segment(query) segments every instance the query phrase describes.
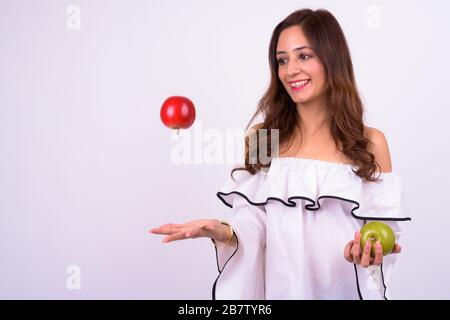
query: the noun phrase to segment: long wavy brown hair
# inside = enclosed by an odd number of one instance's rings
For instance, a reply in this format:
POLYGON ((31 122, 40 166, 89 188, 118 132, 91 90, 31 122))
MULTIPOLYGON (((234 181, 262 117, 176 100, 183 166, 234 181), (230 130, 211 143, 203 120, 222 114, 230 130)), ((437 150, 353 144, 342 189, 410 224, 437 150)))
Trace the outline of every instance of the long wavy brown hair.
POLYGON ((271 74, 270 86, 259 101, 257 109, 248 123, 246 130, 258 114, 262 114, 264 119, 262 123, 251 130, 245 138, 245 166, 234 168, 231 172, 231 178, 236 170, 245 170, 253 175, 262 169, 270 167, 270 161, 260 161, 259 157, 261 146, 261 129, 266 133, 262 146, 266 147, 266 153, 270 159, 271 153, 272 129, 278 129, 277 136, 279 146, 290 145, 293 138, 299 135, 301 140, 300 116, 297 111, 295 103, 285 89, 278 75, 278 62, 276 56, 276 50, 279 37, 283 30, 292 26, 300 26, 303 32, 309 41, 312 48, 323 65, 326 77, 326 103, 330 116, 328 120, 333 139, 338 149, 353 162, 353 172, 367 182, 379 182, 378 177, 374 178, 377 168, 381 169, 374 156, 368 149, 370 141, 366 135, 364 123, 364 108, 356 86, 353 65, 345 36, 337 20, 329 11, 322 9, 317 10, 303 9, 292 13, 277 25, 272 34, 269 47, 269 62, 271 74), (250 139, 255 139, 256 143, 249 143, 250 139))

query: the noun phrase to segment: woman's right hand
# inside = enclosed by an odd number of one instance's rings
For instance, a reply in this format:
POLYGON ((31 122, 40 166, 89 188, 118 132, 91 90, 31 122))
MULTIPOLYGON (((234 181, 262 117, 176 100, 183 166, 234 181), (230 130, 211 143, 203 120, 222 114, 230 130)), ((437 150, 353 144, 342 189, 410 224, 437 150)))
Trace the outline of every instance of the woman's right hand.
POLYGON ((191 238, 208 237, 220 241, 225 241, 229 235, 227 235, 227 231, 228 227, 224 226, 219 220, 213 219, 201 219, 192 221, 182 224, 165 224, 157 228, 150 229, 150 233, 168 235, 168 236, 163 239, 162 243, 167 243, 171 241, 181 240, 191 238))

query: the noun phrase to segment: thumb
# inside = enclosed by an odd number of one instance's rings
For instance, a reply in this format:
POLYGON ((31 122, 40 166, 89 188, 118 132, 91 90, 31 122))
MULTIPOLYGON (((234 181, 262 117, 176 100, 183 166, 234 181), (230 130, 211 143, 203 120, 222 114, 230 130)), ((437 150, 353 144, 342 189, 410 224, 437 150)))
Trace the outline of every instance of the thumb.
POLYGON ((397 242, 394 246, 392 253, 400 253, 401 251, 401 247, 397 242))

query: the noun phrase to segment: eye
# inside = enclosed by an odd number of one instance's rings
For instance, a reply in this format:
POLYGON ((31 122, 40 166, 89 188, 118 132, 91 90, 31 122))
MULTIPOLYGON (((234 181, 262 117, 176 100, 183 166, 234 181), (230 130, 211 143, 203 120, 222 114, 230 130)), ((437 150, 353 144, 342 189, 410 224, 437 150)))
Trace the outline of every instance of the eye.
POLYGON ((283 61, 287 59, 280 58, 282 59, 278 59, 278 63, 279 65, 283 65, 284 64, 283 61))
MULTIPOLYGON (((299 56, 300 60, 305 61, 309 60, 312 56, 307 54, 300 54, 299 56)), ((277 60, 279 65, 284 65, 286 63, 284 58, 281 58, 277 60)))
POLYGON ((300 54, 300 56, 299 56, 301 60, 305 60, 304 61, 309 59, 310 58, 312 57, 309 55, 304 54, 300 54))

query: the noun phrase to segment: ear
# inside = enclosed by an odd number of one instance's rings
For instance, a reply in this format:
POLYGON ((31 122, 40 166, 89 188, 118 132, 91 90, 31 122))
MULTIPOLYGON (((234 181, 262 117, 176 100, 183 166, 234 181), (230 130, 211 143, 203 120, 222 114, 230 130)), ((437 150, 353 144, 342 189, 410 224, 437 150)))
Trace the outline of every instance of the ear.
POLYGON ((367 127, 367 133, 368 137, 371 142, 369 145, 369 151, 375 156, 375 160, 381 168, 381 171, 387 173, 392 171, 392 165, 391 160, 390 153, 387 140, 384 134, 379 129, 367 127))

